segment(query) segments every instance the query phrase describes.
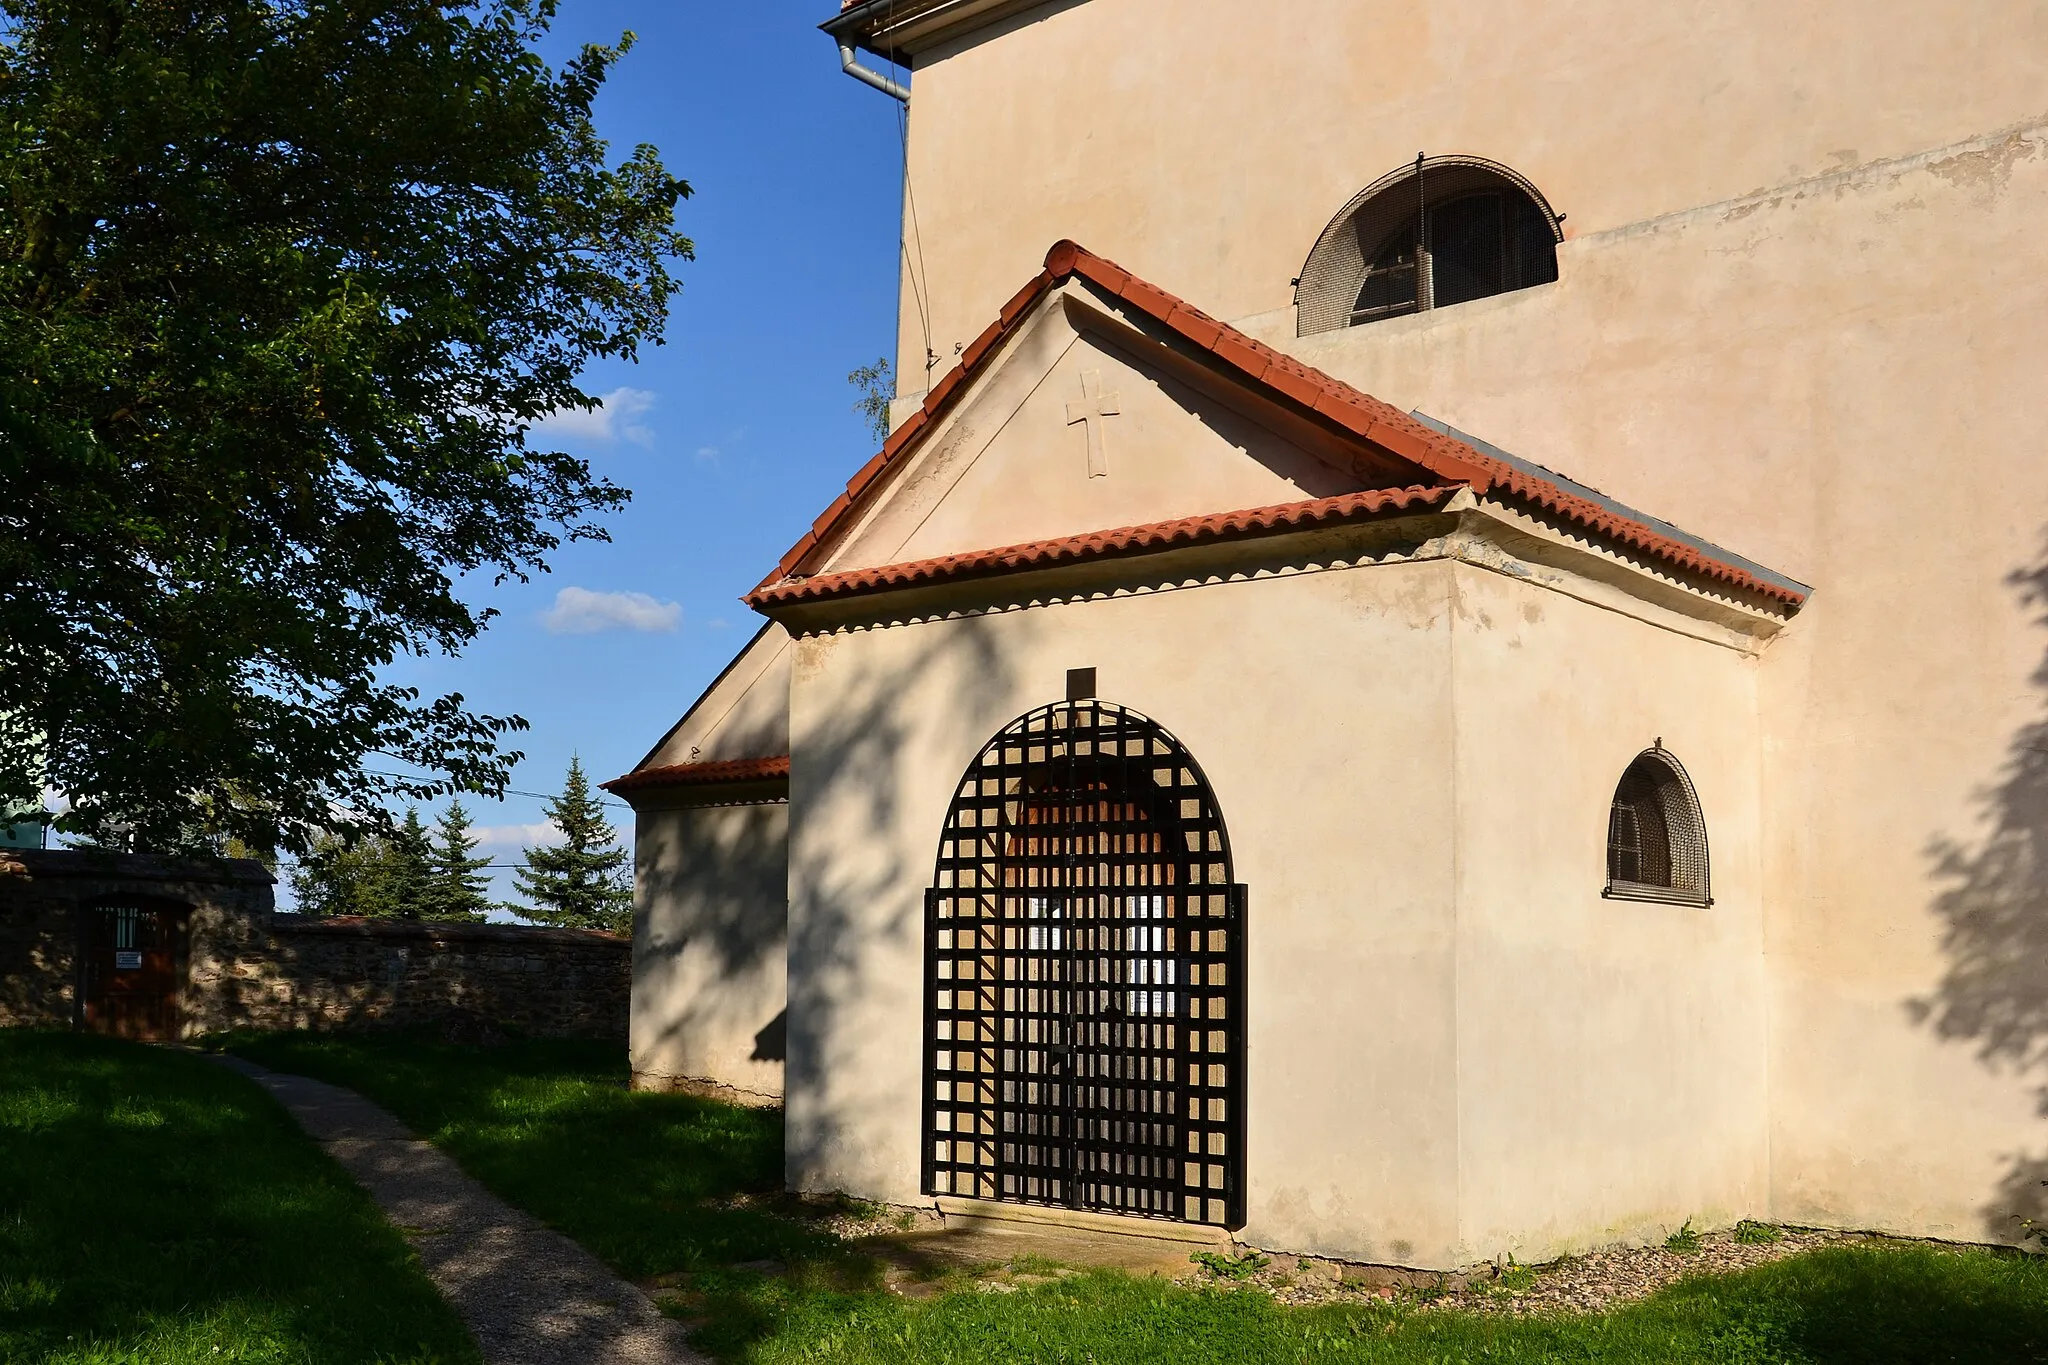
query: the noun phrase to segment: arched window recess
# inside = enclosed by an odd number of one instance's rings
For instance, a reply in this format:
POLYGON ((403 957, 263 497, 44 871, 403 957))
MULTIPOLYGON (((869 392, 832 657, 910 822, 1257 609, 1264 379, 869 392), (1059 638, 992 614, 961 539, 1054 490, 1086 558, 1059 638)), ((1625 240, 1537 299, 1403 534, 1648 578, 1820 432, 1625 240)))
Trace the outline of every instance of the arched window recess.
POLYGON ((1623 773, 1610 805, 1607 845, 1607 879, 1602 895, 1609 898, 1704 906, 1712 904, 1707 834, 1697 794, 1682 764, 1662 746, 1661 738, 1637 756, 1623 773))
POLYGON ((1297 281, 1297 335, 1305 336, 1429 310, 1555 281, 1562 220, 1532 183, 1508 167, 1476 157, 1418 155, 1415 161, 1381 178, 1352 199, 1324 228, 1297 281))

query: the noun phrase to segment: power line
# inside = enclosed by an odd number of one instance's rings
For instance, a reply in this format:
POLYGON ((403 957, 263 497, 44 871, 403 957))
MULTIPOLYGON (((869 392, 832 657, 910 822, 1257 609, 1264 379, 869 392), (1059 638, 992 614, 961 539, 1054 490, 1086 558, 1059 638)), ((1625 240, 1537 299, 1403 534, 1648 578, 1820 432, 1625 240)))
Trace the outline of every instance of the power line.
POLYGON ((907 110, 898 107, 899 135, 903 158, 903 190, 910 223, 910 232, 904 235, 902 247, 906 276, 910 283, 919 319, 924 353, 924 388, 929 389, 936 356, 933 349, 925 293, 928 289, 922 258, 921 241, 911 179, 907 140, 907 110), (915 260, 912 255, 913 241, 916 247, 915 260))
MULTIPOLYGON (((902 159, 902 183, 910 230, 903 238, 902 253, 919 318, 924 352, 924 388, 929 389, 937 357, 932 346, 928 308, 929 286, 922 253, 921 231, 916 210, 907 143, 907 103, 899 102, 896 110, 902 159), (912 254, 913 242, 915 247, 914 260, 912 254)), ((896 60, 893 43, 886 57, 893 74, 904 70, 896 60)), ((893 23, 894 7, 892 3, 888 18, 893 23)))
MULTIPOLYGON (((504 794, 521 796, 544 800, 554 800, 561 794, 557 793, 546 794, 506 788, 504 794)), ((597 803, 618 809, 631 810, 628 804, 605 798, 592 797, 597 803)))
MULTIPOLYGON (((543 800, 554 800, 560 793, 540 793, 508 788, 503 789, 503 795, 514 795, 543 800)), ((411 781, 420 780, 411 776, 380 770, 363 769, 367 775, 384 777, 402 781, 411 781)), ((607 798, 592 797, 597 803, 617 809, 628 810, 632 809, 629 805, 607 798)))
MULTIPOLYGON (((474 870, 481 871, 508 870, 526 870, 529 866, 523 862, 516 864, 488 864, 476 865, 474 870)), ((301 869, 308 865, 301 862, 289 862, 280 860, 278 866, 279 870, 285 871, 301 869)), ((617 849, 624 846, 612 846, 617 849)))

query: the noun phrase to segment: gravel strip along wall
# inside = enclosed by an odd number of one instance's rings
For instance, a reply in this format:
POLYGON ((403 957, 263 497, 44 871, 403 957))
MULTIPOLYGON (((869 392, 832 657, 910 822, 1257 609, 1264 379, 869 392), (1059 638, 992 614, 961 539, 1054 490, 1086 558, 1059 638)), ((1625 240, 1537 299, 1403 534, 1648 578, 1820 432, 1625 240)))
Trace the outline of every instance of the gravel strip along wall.
POLYGON ((241 1027, 265 1029, 443 1025, 472 1033, 500 1027, 542 1036, 626 1037, 631 985, 631 940, 602 932, 505 925, 310 918, 274 913, 273 877, 259 864, 238 859, 201 863, 72 849, 0 853, 0 1026, 81 1026, 80 936, 95 905, 142 901, 183 907, 190 928, 177 967, 181 1037, 241 1027))

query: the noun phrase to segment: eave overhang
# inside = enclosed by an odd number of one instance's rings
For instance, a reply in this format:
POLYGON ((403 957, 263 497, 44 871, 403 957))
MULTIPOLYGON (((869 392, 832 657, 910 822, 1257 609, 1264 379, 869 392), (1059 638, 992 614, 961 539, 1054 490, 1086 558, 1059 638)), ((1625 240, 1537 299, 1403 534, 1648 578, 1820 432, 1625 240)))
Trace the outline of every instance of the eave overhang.
POLYGON ((1233 540, 1247 540, 1442 509, 1463 485, 1445 485, 1370 491, 1104 530, 1085 534, 788 580, 758 589, 744 600, 757 610, 772 614, 779 607, 829 602, 885 592, 1003 576, 1021 572, 1139 556, 1233 540))
POLYGON ((904 66, 914 66, 915 57, 986 25, 1042 5, 1045 0, 866 0, 846 7, 819 27, 837 39, 904 66))
POLYGON ((629 803, 635 810, 712 805, 760 804, 787 801, 790 760, 787 754, 756 758, 707 761, 642 768, 598 785, 629 803))
POLYGON ((750 603, 795 635, 950 619, 1004 611, 1387 565, 1455 562, 1562 594, 1742 653, 1755 653, 1780 631, 1797 607, 1774 594, 1750 591, 1593 536, 1572 521, 1507 499, 1479 495, 1467 484, 1382 490, 1171 521, 786 581, 752 595, 750 603))

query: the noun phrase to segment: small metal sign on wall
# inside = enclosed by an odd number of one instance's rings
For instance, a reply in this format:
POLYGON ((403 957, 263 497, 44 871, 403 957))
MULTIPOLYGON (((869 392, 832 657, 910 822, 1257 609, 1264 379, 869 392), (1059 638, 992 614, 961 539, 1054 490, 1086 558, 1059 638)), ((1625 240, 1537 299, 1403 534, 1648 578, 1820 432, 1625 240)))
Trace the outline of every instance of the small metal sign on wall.
POLYGON ((956 791, 927 905, 924 1184, 927 1193, 1059 1206, 1236 1228, 1244 1223, 1244 887, 1234 884, 1223 822, 1208 783, 1186 750, 1156 722, 1091 696, 1039 709, 1009 726, 985 748, 956 791))

